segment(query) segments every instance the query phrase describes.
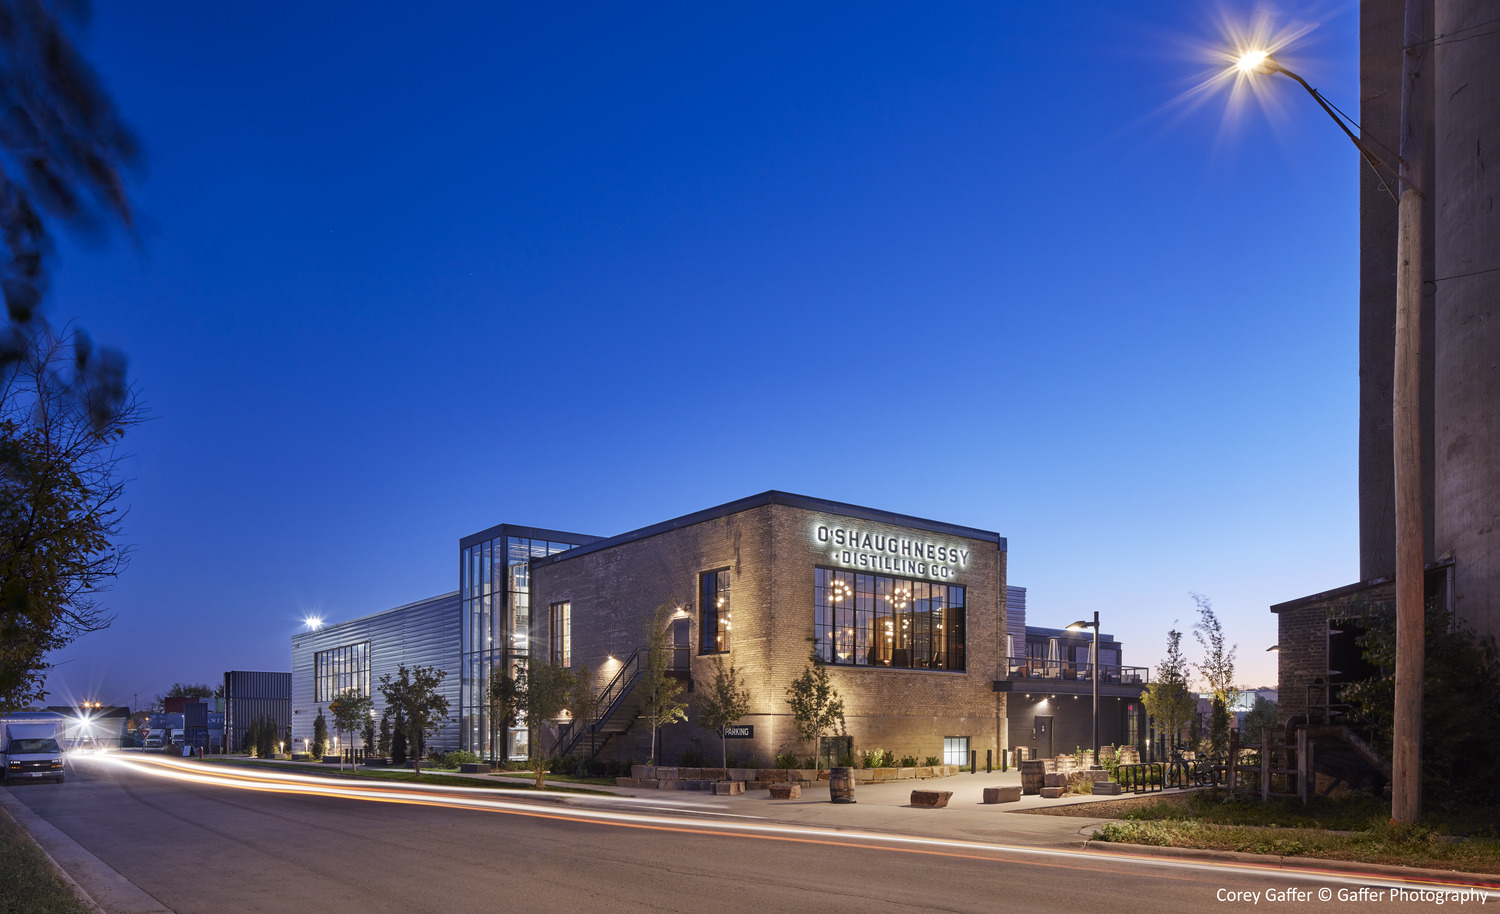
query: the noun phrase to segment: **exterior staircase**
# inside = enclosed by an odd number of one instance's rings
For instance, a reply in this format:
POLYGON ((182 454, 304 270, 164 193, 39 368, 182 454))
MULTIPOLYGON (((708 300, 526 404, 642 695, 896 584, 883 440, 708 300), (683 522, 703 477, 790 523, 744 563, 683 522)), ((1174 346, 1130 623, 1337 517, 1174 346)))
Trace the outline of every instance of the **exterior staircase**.
POLYGON ((555 750, 556 756, 577 758, 585 762, 593 759, 614 736, 627 732, 639 716, 640 706, 635 687, 640 678, 640 659, 638 649, 626 659, 618 673, 601 692, 595 704, 596 714, 588 718, 576 719, 559 735, 555 750))

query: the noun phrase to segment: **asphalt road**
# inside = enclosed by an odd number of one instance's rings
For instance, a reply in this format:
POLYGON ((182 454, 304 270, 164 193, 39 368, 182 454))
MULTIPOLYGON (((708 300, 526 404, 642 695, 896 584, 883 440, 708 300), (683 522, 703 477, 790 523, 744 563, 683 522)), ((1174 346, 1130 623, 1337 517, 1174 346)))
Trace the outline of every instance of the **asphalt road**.
POLYGON ((569 808, 546 802, 521 803, 519 810, 450 808, 367 798, 275 793, 160 778, 121 766, 88 761, 76 766, 65 785, 27 784, 10 788, 12 796, 172 911, 181 914, 272 911, 361 912, 691 912, 766 914, 783 911, 851 912, 948 911, 1093 911, 1123 914, 1216 910, 1432 910, 1433 901, 1337 901, 1337 893, 1357 887, 1314 877, 1115 860, 1070 853, 1047 857, 995 848, 949 845, 893 847, 856 834, 835 837, 793 830, 755 835, 715 832, 710 819, 690 814, 623 819, 612 824, 577 820, 569 808), (1301 899, 1283 900, 1267 892, 1307 892, 1301 899), (1335 894, 1333 901, 1316 900, 1323 887, 1335 894), (1259 893, 1230 901, 1227 892, 1259 893))

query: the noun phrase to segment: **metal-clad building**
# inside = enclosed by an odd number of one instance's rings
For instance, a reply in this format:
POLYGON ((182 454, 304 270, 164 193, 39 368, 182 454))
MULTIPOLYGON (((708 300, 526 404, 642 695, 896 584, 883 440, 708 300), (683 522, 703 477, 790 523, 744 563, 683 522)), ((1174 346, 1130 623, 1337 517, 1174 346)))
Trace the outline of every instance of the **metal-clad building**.
MULTIPOLYGON (((429 749, 450 750, 459 748, 458 710, 460 701, 460 593, 456 591, 293 636, 291 688, 293 748, 299 751, 310 743, 318 710, 324 711, 332 740, 334 732, 326 707, 341 691, 354 687, 371 697, 377 717, 385 711, 385 702, 378 686, 383 675, 395 676, 399 665, 435 667, 445 673, 440 692, 449 701, 449 721, 427 741, 429 749)), ((354 746, 361 745, 357 734, 351 739, 354 746)))
POLYGON ((229 671, 224 674, 225 719, 224 728, 228 751, 236 751, 242 746, 245 735, 251 725, 257 718, 266 717, 275 722, 278 733, 283 733, 292 720, 292 678, 289 672, 229 671))

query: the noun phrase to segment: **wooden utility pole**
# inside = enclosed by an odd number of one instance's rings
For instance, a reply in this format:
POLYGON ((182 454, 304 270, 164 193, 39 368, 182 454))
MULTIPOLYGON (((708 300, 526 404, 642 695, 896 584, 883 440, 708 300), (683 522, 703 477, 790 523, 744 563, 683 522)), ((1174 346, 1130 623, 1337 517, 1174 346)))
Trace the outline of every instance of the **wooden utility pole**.
POLYGON ((1424 525, 1421 446, 1421 361, 1424 198, 1417 185, 1425 180, 1428 157, 1426 84, 1431 80, 1423 71, 1428 56, 1426 0, 1406 0, 1403 52, 1397 292, 1393 405, 1397 618, 1392 783, 1392 821, 1411 824, 1420 820, 1425 636, 1424 573, 1424 525))

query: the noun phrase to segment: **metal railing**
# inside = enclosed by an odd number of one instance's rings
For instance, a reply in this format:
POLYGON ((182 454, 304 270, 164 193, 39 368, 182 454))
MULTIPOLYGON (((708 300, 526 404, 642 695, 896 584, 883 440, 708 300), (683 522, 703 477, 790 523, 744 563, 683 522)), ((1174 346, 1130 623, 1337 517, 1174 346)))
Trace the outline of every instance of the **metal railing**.
POLYGON ((617 673, 605 687, 594 702, 593 714, 577 716, 566 731, 559 736, 555 754, 560 757, 570 755, 586 736, 591 740, 591 754, 598 749, 592 743, 599 727, 612 716, 639 672, 639 650, 636 650, 626 659, 617 673))
MULTIPOLYGON (((1092 665, 1086 661, 1069 661, 1022 657, 1009 657, 1008 662, 1008 678, 1013 680, 1031 678, 1038 679, 1092 682, 1092 665)), ((1120 684, 1149 684, 1150 668, 1109 664, 1100 664, 1099 677, 1101 683, 1120 684)))

